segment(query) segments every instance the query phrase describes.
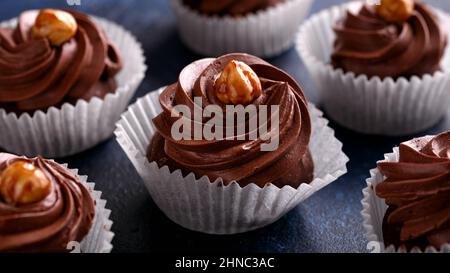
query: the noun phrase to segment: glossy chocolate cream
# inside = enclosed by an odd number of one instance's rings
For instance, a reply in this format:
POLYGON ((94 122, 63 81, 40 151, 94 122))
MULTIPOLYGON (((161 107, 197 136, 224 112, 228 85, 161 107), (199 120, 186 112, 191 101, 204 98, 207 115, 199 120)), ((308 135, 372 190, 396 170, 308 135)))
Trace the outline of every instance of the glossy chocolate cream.
POLYGON ((332 65, 336 68, 340 68, 347 72, 353 72, 357 75, 377 76, 381 78, 390 77, 395 78, 402 77, 420 76, 433 73, 440 70, 440 62, 447 46, 447 35, 445 29, 440 23, 436 14, 429 8, 423 4, 416 2, 413 14, 406 22, 397 24, 390 23, 379 17, 372 6, 364 6, 357 15, 348 11, 345 18, 336 23, 333 29, 337 37, 335 41, 332 57, 332 65))
POLYGON ((148 160, 157 162, 159 166, 168 165, 171 170, 181 169, 185 175, 192 171, 199 177, 206 175, 213 181, 217 178, 221 177, 226 185, 236 180, 242 187, 252 182, 263 188, 268 182, 280 187, 287 185, 297 188, 301 183, 309 183, 313 177, 313 162, 308 148, 311 132, 311 122, 305 97, 299 85, 285 72, 256 57, 245 54, 228 54, 215 59, 203 59, 190 64, 181 71, 178 82, 166 88, 160 96, 160 103, 164 111, 152 121, 158 131, 152 140, 148 154, 148 160), (210 104, 218 105, 224 109, 225 105, 218 99, 214 91, 215 80, 225 67, 232 60, 244 62, 256 73, 262 83, 262 95, 253 101, 253 105, 279 105, 279 124, 280 132, 278 149, 271 152, 261 151, 260 146, 263 141, 259 138, 253 141, 249 140, 215 140, 211 141, 201 140, 186 140, 176 141, 171 136, 171 127, 174 121, 171 117, 171 111, 175 105, 187 105, 193 114, 194 105, 193 96, 201 97, 203 107, 210 104))
POLYGON ((38 202, 20 206, 9 205, 0 198, 0 252, 66 252, 67 243, 73 241, 80 242, 86 236, 92 225, 95 212, 95 204, 89 191, 83 183, 67 169, 52 161, 39 158, 29 159, 8 154, 0 153, 0 175, 10 165, 18 161, 23 161, 31 163, 41 169, 52 184, 52 191, 42 200, 38 202))
POLYGON ((31 30, 39 11, 25 11, 19 17, 17 27, 13 29, 7 28, 0 28, 0 107, 16 113, 31 112, 38 110, 45 110, 53 105, 57 107, 66 102, 74 104, 79 99, 88 100, 94 97, 102 98, 107 94, 115 91, 117 87, 115 76, 122 67, 121 57, 119 53, 99 27, 87 16, 77 12, 69 11, 74 17, 78 25, 77 32, 73 38, 60 46, 52 46, 47 38, 34 38, 31 30))
POLYGON ((386 246, 393 244, 398 247, 404 245, 409 249, 416 246, 423 249, 430 245, 439 249, 444 243, 450 243, 450 132, 446 132, 436 136, 428 136, 415 139, 401 144, 399 162, 383 162, 378 164, 378 169, 387 179, 376 186, 376 193, 379 197, 384 198, 389 207, 383 220, 383 233, 386 246))
POLYGON ((184 3, 188 6, 202 13, 207 14, 229 15, 236 16, 244 15, 266 9, 273 6, 285 1, 286 0, 225 0, 221 1, 213 0, 184 0, 184 3))

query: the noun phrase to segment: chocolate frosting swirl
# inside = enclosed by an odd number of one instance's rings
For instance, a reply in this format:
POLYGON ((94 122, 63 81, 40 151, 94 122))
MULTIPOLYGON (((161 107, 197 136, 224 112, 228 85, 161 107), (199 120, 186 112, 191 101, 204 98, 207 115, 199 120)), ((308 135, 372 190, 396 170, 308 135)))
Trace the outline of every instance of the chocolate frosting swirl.
MULTIPOLYGON (((287 185, 297 188, 301 183, 309 183, 313 177, 313 163, 308 147, 311 131, 311 123, 305 97, 299 85, 285 72, 256 57, 245 54, 228 54, 215 59, 204 59, 194 62, 183 69, 179 76, 178 82, 166 88, 160 96, 160 103, 163 109, 162 113, 153 119, 157 132, 152 141, 148 155, 149 161, 156 161, 160 166, 168 165, 171 170, 180 169, 185 173, 193 172, 198 176, 206 175, 213 181, 217 178, 221 177, 226 185, 236 180, 242 187, 252 182, 263 188, 268 182, 280 187, 287 185), (263 88, 261 96, 253 101, 253 105, 279 105, 279 146, 275 151, 269 152, 261 151, 260 146, 263 142, 260 138, 253 140, 247 136, 250 132, 246 130, 246 140, 174 140, 171 135, 171 129, 173 122, 177 119, 171 118, 171 111, 175 105, 187 105, 194 113, 194 108, 199 106, 194 102, 193 97, 201 97, 203 107, 212 104, 220 106, 223 110, 225 105, 217 98, 214 89, 215 79, 231 60, 242 61, 251 67, 259 77, 263 88)), ((203 124, 208 121, 204 119, 203 124)))
POLYGON ((376 186, 376 194, 380 197, 385 199, 389 207, 384 219, 383 232, 386 245, 393 244, 397 246, 404 245, 410 248, 416 246, 424 248, 429 245, 434 246, 439 249, 444 243, 450 243, 450 130, 437 136, 428 136, 415 139, 401 144, 399 162, 382 162, 377 165, 380 171, 387 179, 376 186))
POLYGON ((39 202, 21 206, 15 206, 4 203, 0 198, 0 252, 65 252, 68 241, 80 241, 86 236, 92 225, 95 212, 94 202, 89 191, 78 178, 67 169, 52 161, 43 159, 39 157, 31 159, 15 156, 10 154, 0 153, 0 174, 11 164, 18 161, 25 161, 33 164, 41 169, 53 184, 52 191, 46 198, 39 202))
POLYGON ((440 62, 447 44, 447 34, 434 13, 427 7, 420 3, 416 3, 413 15, 405 22, 401 24, 395 24, 389 23, 377 15, 373 6, 364 6, 357 15, 347 11, 346 17, 334 26, 334 30, 337 37, 335 41, 334 50, 331 57, 333 67, 342 69, 346 72, 353 72, 358 75, 363 74, 369 77, 377 76, 381 78, 390 77, 397 78, 403 76, 408 78, 415 75, 420 76, 434 73, 440 69, 440 62))
POLYGON ((274 6, 279 3, 280 3, 286 0, 224 0, 220 1, 214 0, 184 0, 184 3, 194 9, 206 14, 215 14, 224 15, 226 14, 234 16, 243 15, 265 9, 269 7, 274 6))
POLYGON ((44 110, 51 106, 59 106, 65 102, 74 103, 80 99, 88 100, 94 97, 102 98, 107 94, 116 90, 117 85, 114 77, 122 67, 122 62, 118 52, 100 28, 86 15, 73 11, 69 11, 74 17, 78 25, 78 30, 73 38, 59 47, 53 47, 46 38, 34 39, 31 30, 39 11, 34 10, 23 12, 19 17, 16 29, 0 28, 0 107, 17 113, 44 110))

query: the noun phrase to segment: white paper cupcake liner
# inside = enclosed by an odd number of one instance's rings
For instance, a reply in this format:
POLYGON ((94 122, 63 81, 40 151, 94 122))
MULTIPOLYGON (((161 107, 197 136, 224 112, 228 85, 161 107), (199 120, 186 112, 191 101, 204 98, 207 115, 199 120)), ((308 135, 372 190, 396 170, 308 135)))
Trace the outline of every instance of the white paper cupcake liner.
MULTIPOLYGON (((338 20, 343 17, 348 9, 357 12, 361 6, 362 2, 351 2, 325 10, 313 16, 301 26, 297 41, 297 49, 318 89, 320 97, 327 114, 341 125, 362 133, 389 135, 405 135, 420 132, 434 125, 446 114, 450 100, 450 50, 447 49, 446 53, 441 62, 442 70, 431 75, 425 75, 420 78, 415 76, 410 79, 402 78, 397 79, 387 78, 382 80, 378 77, 369 78, 364 75, 356 76, 353 72, 344 73, 342 69, 334 69, 330 63, 330 57, 332 53, 335 36, 331 26, 338 20)), ((450 17, 442 12, 436 11, 445 25, 450 25, 450 17)))
MULTIPOLYGON (((115 234, 110 230, 113 223, 109 218, 112 210, 106 209, 107 200, 101 199, 102 192, 94 190, 95 183, 87 182, 88 176, 78 175, 78 169, 69 169, 72 173, 80 178, 81 182, 86 184, 90 191, 95 202, 95 215, 92 226, 89 232, 81 242, 69 242, 67 249, 72 253, 110 253, 113 247, 111 242, 115 234)), ((63 167, 68 168, 67 164, 62 164, 63 167)))
MULTIPOLYGON (((59 109, 54 107, 49 108, 46 112, 36 111, 31 115, 27 113, 18 116, 14 113, 7 113, 4 109, 0 109, 0 147, 12 153, 25 155, 31 157, 38 155, 50 158, 54 158, 71 155, 88 149, 109 138, 112 134, 116 123, 120 119, 120 114, 124 111, 145 75, 146 68, 144 55, 141 46, 132 34, 120 26, 104 19, 93 17, 98 26, 102 28, 110 39, 117 47, 123 59, 124 67, 116 77, 119 87, 115 92, 107 95, 102 99, 96 97, 88 101, 80 100, 74 105, 66 103, 59 109)), ((0 24, 3 27, 15 27, 17 20, 13 19, 0 24)))
MULTIPOLYGON (((374 252, 401 253, 405 253, 407 252, 405 248, 396 248, 392 245, 388 246, 384 246, 382 228, 383 218, 387 209, 387 206, 384 199, 377 197, 373 187, 378 184, 384 181, 384 177, 377 168, 370 170, 371 177, 366 180, 367 186, 363 191, 363 198, 361 202, 363 207, 361 212, 363 219, 363 225, 366 232, 366 236, 369 242, 368 246, 374 247, 374 252)), ((399 162, 399 149, 397 147, 393 149, 393 153, 384 154, 384 161, 389 162, 399 162)), ((439 251, 432 247, 427 247, 424 252, 427 253, 450 253, 450 244, 445 244, 439 251)), ((411 250, 411 253, 420 253, 422 252, 420 248, 416 247, 411 250)))
POLYGON ((192 173, 184 177, 179 169, 171 173, 166 165, 160 169, 155 162, 149 162, 146 157, 146 152, 155 130, 151 120, 161 112, 158 97, 163 88, 144 96, 132 105, 117 124, 115 133, 118 142, 138 171, 154 201, 159 207, 171 220, 188 229, 213 234, 232 234, 248 231, 262 227, 274 222, 300 203, 322 188, 346 173, 347 156, 342 152, 342 143, 334 137, 334 132, 328 125, 328 121, 322 117, 322 113, 312 105, 309 105, 313 128, 310 147, 315 166, 314 179, 310 184, 303 184, 297 189, 287 186, 281 188, 271 185, 260 188, 253 183, 243 188, 236 183, 224 186, 221 179, 211 182, 206 176, 196 179, 192 173))
POLYGON ((256 13, 237 18, 229 16, 224 17, 203 15, 191 9, 183 4, 181 0, 170 0, 177 19, 179 32, 182 40, 186 45, 194 51, 200 54, 210 56, 217 56, 233 52, 243 52, 262 57, 270 57, 281 53, 292 46, 299 26, 308 13, 313 0, 288 0, 285 2, 256 13))

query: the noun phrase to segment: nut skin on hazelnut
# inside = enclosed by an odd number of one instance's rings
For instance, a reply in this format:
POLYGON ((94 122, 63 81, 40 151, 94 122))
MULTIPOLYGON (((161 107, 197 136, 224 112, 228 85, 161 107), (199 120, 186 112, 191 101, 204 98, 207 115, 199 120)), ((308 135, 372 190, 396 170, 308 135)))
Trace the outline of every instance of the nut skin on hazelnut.
POLYGON ((0 176, 0 195, 4 202, 17 206, 25 205, 41 201, 51 192, 52 184, 42 170, 30 163, 23 161, 17 161, 4 169, 0 176))
POLYGON ((75 18, 69 13, 61 10, 49 9, 42 9, 36 18, 32 31, 33 36, 37 38, 48 38, 50 42, 53 46, 60 46, 64 43, 70 40, 76 34, 78 26, 75 18))
POLYGON ((380 0, 380 3, 375 6, 375 9, 378 15, 387 21, 393 23, 402 23, 407 21, 412 15, 414 11, 414 4, 415 6, 414 0, 380 0))
POLYGON ((248 104, 261 95, 262 91, 261 83, 256 73, 246 64, 244 62, 232 60, 226 66, 220 75, 215 81, 214 88, 215 93, 219 100, 225 104, 232 104, 236 105, 241 104, 248 104))

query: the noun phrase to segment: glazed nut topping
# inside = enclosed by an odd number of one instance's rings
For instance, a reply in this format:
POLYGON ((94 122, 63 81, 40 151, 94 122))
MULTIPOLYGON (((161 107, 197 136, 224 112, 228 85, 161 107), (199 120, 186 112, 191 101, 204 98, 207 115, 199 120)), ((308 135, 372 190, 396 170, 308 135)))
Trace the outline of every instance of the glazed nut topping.
POLYGON ((18 161, 5 168, 5 169, 0 176, 0 196, 2 197, 3 201, 9 204, 18 206, 38 202, 44 199, 51 191, 51 183, 42 170, 30 163, 23 161, 18 161))
POLYGON ((233 60, 229 62, 215 82, 214 89, 215 93, 219 100, 225 104, 232 104, 236 105, 241 104, 248 104, 261 95, 262 91, 261 83, 257 75, 248 65, 243 62, 233 60))
POLYGON ((53 46, 59 46, 68 41, 76 34, 77 28, 77 23, 74 17, 70 13, 60 10, 49 9, 41 10, 36 19, 33 28, 32 27, 33 36, 37 38, 48 38, 50 42, 53 46))
POLYGON ((377 14, 387 21, 394 23, 399 23, 406 22, 410 18, 413 13, 414 9, 414 0, 380 0, 380 3, 376 5, 376 10, 377 14))

